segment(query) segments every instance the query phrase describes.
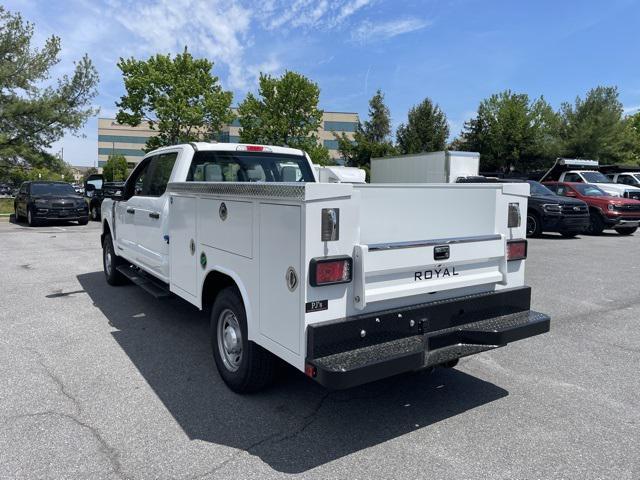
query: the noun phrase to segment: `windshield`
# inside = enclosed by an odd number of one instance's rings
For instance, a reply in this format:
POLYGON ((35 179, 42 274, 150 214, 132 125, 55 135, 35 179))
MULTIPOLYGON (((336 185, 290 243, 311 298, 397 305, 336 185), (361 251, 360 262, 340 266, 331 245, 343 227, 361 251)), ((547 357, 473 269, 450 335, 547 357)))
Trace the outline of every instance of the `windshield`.
POLYGON ((581 194, 585 196, 610 196, 604 191, 595 185, 583 184, 576 184, 572 186, 581 194))
POLYGON ((586 172, 582 172, 582 175, 587 183, 611 183, 610 179, 600 172, 592 172, 588 171, 586 172))
POLYGON ((30 191, 31 195, 48 195, 57 196, 68 195, 72 195, 76 196, 77 194, 74 188, 70 184, 64 183, 32 183, 30 191))
POLYGON ((315 182, 314 177, 308 162, 304 156, 289 155, 259 152, 225 151, 201 151, 195 153, 186 181, 233 182, 315 182))
POLYGON ((555 196, 555 193, 550 190, 545 186, 538 182, 534 181, 526 181, 530 184, 531 195, 536 196, 555 196))

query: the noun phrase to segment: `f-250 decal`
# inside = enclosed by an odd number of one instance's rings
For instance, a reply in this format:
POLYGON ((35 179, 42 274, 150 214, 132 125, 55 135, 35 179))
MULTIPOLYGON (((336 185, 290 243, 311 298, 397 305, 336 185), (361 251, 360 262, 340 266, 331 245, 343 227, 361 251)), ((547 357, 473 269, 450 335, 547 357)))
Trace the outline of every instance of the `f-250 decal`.
POLYGON ((447 277, 456 276, 460 274, 456 270, 455 265, 450 268, 447 267, 443 268, 439 268, 421 271, 414 272, 414 281, 418 281, 436 279, 447 277))

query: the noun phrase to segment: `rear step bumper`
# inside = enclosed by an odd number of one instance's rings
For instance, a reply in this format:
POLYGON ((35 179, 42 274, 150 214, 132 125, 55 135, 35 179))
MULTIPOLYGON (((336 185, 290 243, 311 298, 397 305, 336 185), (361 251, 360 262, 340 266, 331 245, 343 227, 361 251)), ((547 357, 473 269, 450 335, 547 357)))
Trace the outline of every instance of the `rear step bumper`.
POLYGON ((550 319, 547 315, 530 310, 530 287, 523 287, 416 305, 395 310, 363 315, 307 327, 307 373, 325 387, 337 389, 348 388, 401 373, 448 362, 465 356, 500 347, 515 341, 548 332, 550 327, 550 319))

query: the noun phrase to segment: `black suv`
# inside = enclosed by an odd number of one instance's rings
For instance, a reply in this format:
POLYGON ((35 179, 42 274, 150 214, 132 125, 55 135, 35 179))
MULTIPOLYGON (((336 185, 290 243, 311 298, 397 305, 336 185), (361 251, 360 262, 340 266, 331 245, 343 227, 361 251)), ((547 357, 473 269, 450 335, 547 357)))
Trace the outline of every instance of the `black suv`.
POLYGON ((526 229, 527 236, 537 236, 545 232, 558 232, 565 237, 572 237, 585 231, 590 225, 589 209, 586 203, 580 200, 559 196, 537 181, 527 180, 530 186, 530 196, 528 200, 527 220, 526 229))
POLYGON ((33 182, 23 182, 14 201, 15 220, 18 221, 22 218, 26 218, 29 225, 34 226, 48 221, 59 220, 76 221, 81 225, 86 225, 88 221, 88 209, 85 201, 75 191, 71 184, 63 182, 31 181, 33 182))

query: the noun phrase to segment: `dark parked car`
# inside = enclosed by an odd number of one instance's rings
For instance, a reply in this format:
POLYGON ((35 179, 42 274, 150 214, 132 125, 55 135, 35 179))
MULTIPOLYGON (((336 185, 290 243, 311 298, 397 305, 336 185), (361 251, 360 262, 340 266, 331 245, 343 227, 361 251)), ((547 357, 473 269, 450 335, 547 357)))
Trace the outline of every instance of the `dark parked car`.
POLYGON ((90 216, 91 220, 98 221, 101 219, 101 205, 104 198, 109 198, 121 192, 124 187, 124 182, 101 182, 99 183, 94 180, 85 184, 84 195, 89 208, 90 216))
POLYGON ((589 206, 583 201, 573 198, 562 197, 537 181, 527 180, 530 185, 530 196, 528 201, 527 220, 527 236, 537 236, 545 232, 557 232, 566 237, 572 237, 586 231, 590 224, 589 206))
POLYGON ((31 227, 48 221, 59 220, 77 221, 80 225, 86 225, 88 221, 88 210, 86 202, 75 191, 69 183, 59 182, 34 181, 22 183, 14 201, 15 221, 25 218, 31 227))

